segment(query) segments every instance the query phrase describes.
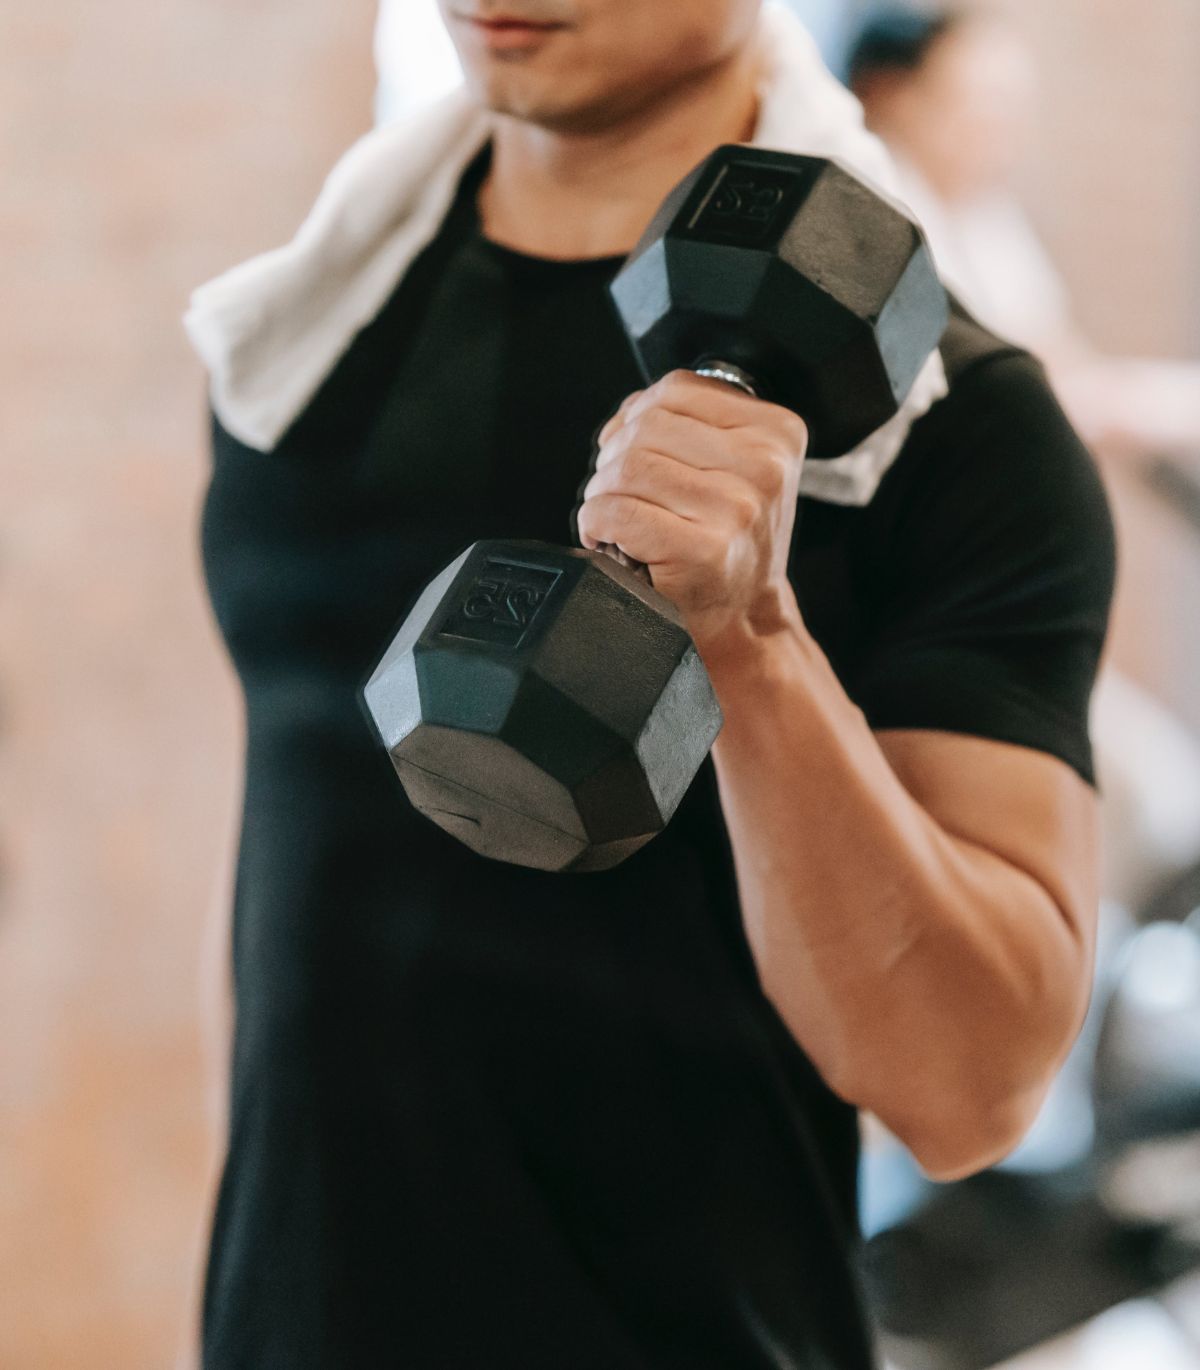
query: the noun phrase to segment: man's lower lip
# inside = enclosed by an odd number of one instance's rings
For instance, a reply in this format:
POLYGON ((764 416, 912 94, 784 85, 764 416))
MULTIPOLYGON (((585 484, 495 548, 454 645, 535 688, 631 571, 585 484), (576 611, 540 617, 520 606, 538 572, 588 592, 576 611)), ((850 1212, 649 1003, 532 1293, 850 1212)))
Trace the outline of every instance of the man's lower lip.
POLYGON ((563 25, 541 25, 516 21, 490 21, 470 20, 470 24, 491 48, 504 50, 532 46, 545 40, 561 29, 563 25))

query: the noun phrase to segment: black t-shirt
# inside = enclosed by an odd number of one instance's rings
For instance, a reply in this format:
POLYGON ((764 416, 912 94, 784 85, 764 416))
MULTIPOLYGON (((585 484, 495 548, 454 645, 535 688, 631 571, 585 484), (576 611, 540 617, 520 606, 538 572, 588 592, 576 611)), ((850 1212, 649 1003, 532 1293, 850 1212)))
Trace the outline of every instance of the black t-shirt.
MULTIPOLYGON (((872 1361, 854 1273, 857 1115, 827 1089, 761 993, 743 932, 729 847, 711 765, 705 766, 666 833, 611 873, 559 877, 482 860, 412 811, 362 709, 359 691, 420 588, 471 540, 499 535, 563 541, 597 428, 641 379, 605 294, 617 263, 534 260, 482 240, 474 210, 475 168, 443 227, 274 451, 250 451, 214 422, 214 469, 203 520, 203 550, 214 609, 245 690, 248 726, 244 812, 233 931, 237 1012, 229 1149, 215 1219, 205 1310, 207 1370, 700 1370, 800 1367, 860 1370, 872 1361)), ((1112 589, 1112 533, 1097 477, 1032 360, 957 315, 946 338, 952 393, 921 420, 869 506, 850 509, 803 499, 790 569, 806 621, 872 725, 960 731, 1044 750, 1091 777, 1085 712, 1112 589)))

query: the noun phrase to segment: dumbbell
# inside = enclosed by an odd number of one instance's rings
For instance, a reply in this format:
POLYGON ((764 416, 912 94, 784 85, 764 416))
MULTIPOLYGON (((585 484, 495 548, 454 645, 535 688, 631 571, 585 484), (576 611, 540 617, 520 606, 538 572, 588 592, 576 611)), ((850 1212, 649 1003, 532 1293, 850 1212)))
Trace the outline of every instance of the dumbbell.
MULTIPOLYGON (((605 553, 527 541, 489 541, 473 544, 427 586, 364 688, 366 707, 413 806, 483 856, 548 871, 599 871, 616 865, 665 828, 718 735, 723 720, 706 670, 676 609, 634 568, 605 553)), ((718 376, 799 413, 811 430, 807 461, 847 453, 896 414, 946 327, 949 307, 920 231, 902 211, 833 161, 733 145, 719 148, 670 194, 610 290, 647 381, 684 366, 718 376)))

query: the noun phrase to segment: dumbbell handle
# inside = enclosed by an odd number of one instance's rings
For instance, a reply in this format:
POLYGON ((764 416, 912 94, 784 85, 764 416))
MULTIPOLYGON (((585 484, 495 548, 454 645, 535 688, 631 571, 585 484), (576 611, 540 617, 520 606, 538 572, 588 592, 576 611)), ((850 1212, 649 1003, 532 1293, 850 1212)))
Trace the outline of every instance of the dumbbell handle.
MULTIPOLYGON (((712 359, 697 364, 692 369, 697 376, 720 380, 755 398, 759 395, 756 384, 751 376, 743 369, 735 364, 716 359, 712 359)), ((648 584, 652 583, 649 569, 643 564, 628 557, 614 544, 599 544, 597 549, 613 558, 620 564, 631 570, 648 584)))

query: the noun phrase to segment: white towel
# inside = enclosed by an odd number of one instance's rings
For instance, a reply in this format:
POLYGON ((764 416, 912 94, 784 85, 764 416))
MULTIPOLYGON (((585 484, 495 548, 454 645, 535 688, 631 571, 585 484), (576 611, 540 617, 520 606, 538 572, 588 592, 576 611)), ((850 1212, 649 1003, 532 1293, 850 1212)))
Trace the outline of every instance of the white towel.
MULTIPOLYGON (((354 145, 336 166, 292 242, 248 261, 195 290, 184 323, 191 341, 210 372, 213 409, 228 432, 252 448, 269 451, 302 411, 358 332, 377 315, 406 269, 437 232, 451 204, 462 173, 490 136, 490 116, 462 88, 411 118, 373 130, 354 145)), ((765 5, 760 22, 764 77, 754 144, 781 150, 835 158, 894 199, 898 186, 883 144, 865 130, 858 103, 830 74, 804 25, 780 4, 765 5)), ((935 354, 922 370, 899 414, 852 452, 830 461, 806 463, 801 492, 819 499, 847 505, 866 505, 898 454, 913 423, 948 391, 941 355, 935 354)))

